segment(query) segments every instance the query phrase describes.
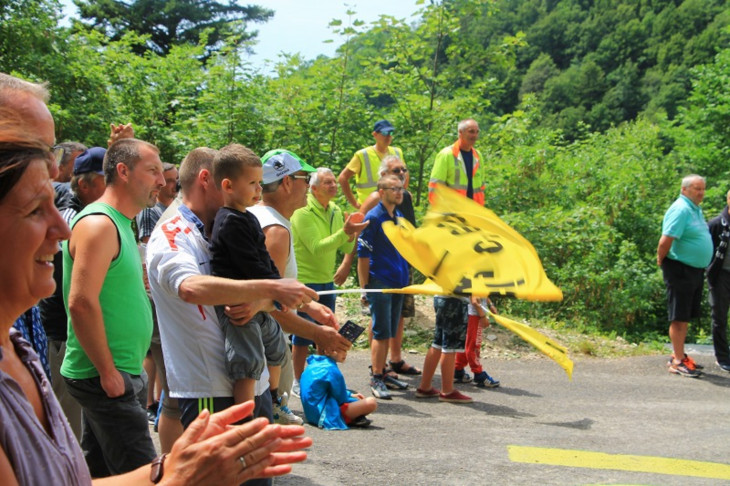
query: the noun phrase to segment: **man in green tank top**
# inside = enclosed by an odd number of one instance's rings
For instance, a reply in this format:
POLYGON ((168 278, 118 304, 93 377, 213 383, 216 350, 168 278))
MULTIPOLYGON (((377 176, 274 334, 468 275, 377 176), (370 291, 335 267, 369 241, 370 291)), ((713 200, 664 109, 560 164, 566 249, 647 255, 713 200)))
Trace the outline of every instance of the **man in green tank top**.
POLYGON ((146 388, 142 375, 142 361, 149 346, 152 330, 151 306, 144 288, 140 256, 131 226, 132 220, 141 210, 154 204, 159 190, 165 183, 158 149, 149 143, 134 139, 124 139, 111 144, 105 156, 103 166, 107 188, 101 198, 86 207, 72 220, 72 237, 63 244, 63 292, 69 320, 67 349, 61 371, 70 393, 82 406, 84 425, 82 446, 93 477, 103 477, 128 472, 152 461, 156 454, 149 433, 146 413, 137 397, 146 388))

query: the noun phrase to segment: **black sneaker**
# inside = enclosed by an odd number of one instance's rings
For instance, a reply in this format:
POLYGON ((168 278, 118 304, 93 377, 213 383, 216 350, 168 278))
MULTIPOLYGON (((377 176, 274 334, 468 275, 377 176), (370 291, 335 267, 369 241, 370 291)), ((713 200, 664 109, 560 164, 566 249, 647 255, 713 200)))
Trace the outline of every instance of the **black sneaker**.
POLYGON ((159 402, 156 402, 149 406, 148 406, 146 410, 149 424, 154 425, 156 421, 157 417, 157 414, 159 406, 159 402))
POLYGON ((349 427, 352 427, 365 428, 369 427, 372 422, 373 421, 369 419, 364 415, 362 415, 357 417, 350 422, 349 427))
POLYGON ((474 383, 477 387, 488 388, 495 388, 500 386, 500 382, 489 375, 485 370, 481 372, 474 375, 474 383))
POLYGON ((454 382, 457 383, 470 383, 473 379, 471 375, 464 370, 460 370, 456 369, 454 373, 454 382))

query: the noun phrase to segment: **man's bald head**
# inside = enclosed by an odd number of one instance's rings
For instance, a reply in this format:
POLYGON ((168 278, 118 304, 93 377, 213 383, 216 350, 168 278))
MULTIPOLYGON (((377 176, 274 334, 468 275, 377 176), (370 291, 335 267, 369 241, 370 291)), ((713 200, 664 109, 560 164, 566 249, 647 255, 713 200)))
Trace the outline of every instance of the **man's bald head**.
POLYGON ((55 144, 55 125, 51 114, 46 105, 49 98, 49 93, 45 84, 32 83, 0 72, 0 107, 11 109, 21 114, 24 125, 24 129, 44 142, 50 147, 55 144))

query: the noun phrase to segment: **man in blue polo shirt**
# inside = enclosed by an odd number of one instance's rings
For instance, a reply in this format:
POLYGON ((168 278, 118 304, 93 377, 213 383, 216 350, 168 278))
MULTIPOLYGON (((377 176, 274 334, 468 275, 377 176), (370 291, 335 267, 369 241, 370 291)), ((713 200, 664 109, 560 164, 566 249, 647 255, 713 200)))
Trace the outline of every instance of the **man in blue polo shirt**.
POLYGON ((674 353, 668 363, 670 372, 689 377, 699 377, 701 367, 685 354, 684 347, 689 319, 700 317, 700 309, 704 278, 704 270, 712 260, 713 244, 700 205, 704 197, 706 184, 705 179, 698 175, 692 174, 682 179, 680 196, 670 207, 664 217, 661 236, 657 250, 657 263, 662 269, 667 295, 670 325, 669 334, 674 353))
MULTIPOLYGON (((377 189, 380 195, 380 203, 368 212, 364 221, 369 223, 358 240, 358 274, 362 288, 372 289, 393 288, 402 288, 408 284, 409 273, 408 264, 393 246, 384 233, 381 225, 387 221, 395 222, 404 216, 395 207, 403 201, 403 183, 400 178, 391 175, 382 177, 377 184, 377 189)), ((369 293, 369 298, 372 320, 373 338, 371 346, 371 362, 372 368, 371 391, 375 397, 383 399, 391 398, 384 381, 384 370, 391 339, 396 337, 403 299, 403 294, 387 294, 379 293, 369 293)))

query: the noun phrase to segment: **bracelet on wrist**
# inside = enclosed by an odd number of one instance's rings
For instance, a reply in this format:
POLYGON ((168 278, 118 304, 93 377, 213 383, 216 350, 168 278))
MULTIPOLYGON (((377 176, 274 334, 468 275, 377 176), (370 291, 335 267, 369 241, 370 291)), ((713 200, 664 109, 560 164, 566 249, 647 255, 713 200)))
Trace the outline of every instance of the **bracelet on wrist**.
POLYGON ((151 465, 150 480, 153 484, 157 484, 161 481, 164 474, 164 463, 168 453, 163 453, 154 460, 151 465))

